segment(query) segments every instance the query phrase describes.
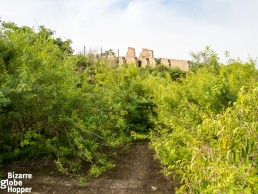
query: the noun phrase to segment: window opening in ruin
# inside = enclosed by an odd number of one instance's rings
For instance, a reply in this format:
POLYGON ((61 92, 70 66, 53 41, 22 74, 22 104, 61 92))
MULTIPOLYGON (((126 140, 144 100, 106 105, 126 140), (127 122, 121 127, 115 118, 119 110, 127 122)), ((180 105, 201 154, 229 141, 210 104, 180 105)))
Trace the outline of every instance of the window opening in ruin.
POLYGON ((142 61, 137 61, 137 66, 140 67, 142 66, 142 61))
POLYGON ((147 64, 147 65, 151 65, 150 64, 149 58, 146 58, 147 64))

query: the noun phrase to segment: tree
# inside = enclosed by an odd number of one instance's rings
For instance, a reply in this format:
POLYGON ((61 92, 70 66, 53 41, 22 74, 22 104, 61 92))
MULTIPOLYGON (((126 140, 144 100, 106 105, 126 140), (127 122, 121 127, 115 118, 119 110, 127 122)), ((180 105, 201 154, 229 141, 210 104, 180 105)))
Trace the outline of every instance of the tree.
POLYGON ((102 56, 115 55, 115 51, 114 53, 113 49, 111 49, 104 51, 104 53, 102 55, 102 56))
POLYGON ((211 46, 206 46, 204 51, 201 51, 196 53, 192 52, 191 55, 193 58, 192 63, 190 69, 193 71, 195 71, 200 68, 207 68, 211 70, 211 69, 216 70, 218 68, 219 64, 219 61, 218 63, 219 58, 215 52, 209 47, 211 46))
POLYGON ((60 38, 56 38, 55 40, 54 38, 54 43, 59 46, 60 49, 64 52, 65 52, 70 55, 73 54, 73 50, 74 51, 71 46, 72 42, 72 40, 68 39, 67 40, 63 40, 60 38))

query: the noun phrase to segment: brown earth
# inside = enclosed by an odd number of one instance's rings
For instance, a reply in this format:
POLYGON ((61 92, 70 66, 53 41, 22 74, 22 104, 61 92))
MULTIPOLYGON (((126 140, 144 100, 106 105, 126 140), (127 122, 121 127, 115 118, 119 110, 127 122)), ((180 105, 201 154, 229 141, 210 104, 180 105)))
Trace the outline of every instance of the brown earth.
MULTIPOLYGON (((130 194, 151 193, 159 194, 174 193, 173 183, 161 174, 160 163, 154 159, 153 155, 154 155, 153 151, 148 149, 148 142, 144 141, 132 144, 127 151, 124 152, 117 155, 115 159, 117 167, 108 171, 97 178, 88 180, 85 186, 80 187, 78 179, 62 175, 57 171, 54 165, 49 162, 36 162, 28 164, 15 163, 7 165, 4 170, 7 172, 24 173, 31 173, 34 177, 31 179, 23 179, 23 185, 27 187, 32 187, 32 193, 60 194, 86 194, 99 193, 108 194, 112 193, 119 194, 126 193, 130 194)), ((0 189, 0 193, 7 193, 7 191, 0 189)))

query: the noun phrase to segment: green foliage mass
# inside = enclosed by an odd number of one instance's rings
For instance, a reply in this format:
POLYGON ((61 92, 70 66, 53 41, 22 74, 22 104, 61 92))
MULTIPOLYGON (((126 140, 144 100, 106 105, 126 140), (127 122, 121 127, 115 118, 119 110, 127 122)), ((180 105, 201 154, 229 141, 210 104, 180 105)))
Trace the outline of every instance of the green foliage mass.
POLYGON ((148 134, 148 130, 153 126, 149 116, 154 113, 154 105, 151 97, 141 81, 144 77, 144 73, 137 67, 116 69, 105 65, 103 60, 97 58, 90 54, 86 57, 82 55, 73 55, 70 45, 70 41, 65 41, 53 38, 53 32, 41 26, 37 32, 30 27, 18 27, 16 24, 1 22, 0 45, 0 137, 0 162, 6 162, 17 160, 28 160, 39 158, 54 158, 58 168, 64 173, 81 174, 88 174, 92 176, 97 176, 104 171, 114 166, 113 162, 109 159, 114 153, 114 148, 129 142, 139 134, 145 139, 148 134), (91 166, 84 170, 83 166, 91 166))
POLYGON ((25 160, 30 161, 37 158, 50 159, 54 161, 60 171, 77 176, 97 176, 116 165, 111 159, 115 152, 116 148, 121 148, 134 140, 149 139, 151 148, 155 150, 156 158, 160 160, 165 174, 171 174, 178 183, 177 193, 258 193, 257 165, 258 159, 258 125, 258 92, 258 72, 252 60, 246 63, 231 59, 228 65, 219 64, 218 58, 215 52, 208 47, 204 51, 193 55, 191 71, 185 72, 178 69, 171 69, 161 65, 155 67, 139 68, 128 64, 118 67, 109 61, 107 57, 98 57, 91 53, 86 56, 80 54, 74 55, 71 46, 71 41, 53 37, 54 32, 41 25, 37 30, 25 26, 20 27, 12 23, 1 22, 0 29, 0 164, 18 160, 25 160))
POLYGON ((171 82, 167 79, 162 80, 155 78, 148 83, 153 86, 154 102, 157 106, 156 112, 158 117, 153 118, 155 125, 155 129, 150 132, 151 146, 156 152, 156 156, 161 162, 164 168, 164 174, 171 174, 179 183, 178 193, 257 193, 258 189, 257 159, 258 147, 257 148, 258 128, 258 117, 257 113, 258 95, 257 90, 258 73, 252 62, 244 64, 239 62, 233 62, 225 66, 221 65, 215 69, 204 67, 199 68, 192 72, 188 72, 185 79, 180 82, 171 82))

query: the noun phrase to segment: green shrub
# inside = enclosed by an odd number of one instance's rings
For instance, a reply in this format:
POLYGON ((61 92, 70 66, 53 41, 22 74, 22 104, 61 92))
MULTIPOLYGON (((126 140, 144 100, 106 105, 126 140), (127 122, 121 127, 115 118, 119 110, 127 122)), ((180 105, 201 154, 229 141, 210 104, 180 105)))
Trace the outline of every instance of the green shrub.
POLYGON ((165 174, 173 174, 175 179, 179 181, 181 186, 177 190, 178 193, 234 193, 242 192, 247 193, 257 193, 257 157, 255 153, 257 152, 257 112, 256 108, 257 100, 257 88, 252 87, 257 83, 257 71, 254 67, 254 63, 241 64, 239 63, 226 66, 221 66, 215 71, 206 68, 200 68, 193 72, 188 72, 185 79, 180 82, 169 82, 167 78, 159 79, 155 78, 147 83, 156 88, 153 91, 154 101, 157 106, 156 112, 158 116, 153 118, 155 125, 155 129, 150 134, 151 146, 156 152, 156 157, 161 161, 165 174), (239 90, 243 85, 247 92, 239 90), (223 150, 221 145, 224 145, 223 150))

